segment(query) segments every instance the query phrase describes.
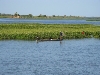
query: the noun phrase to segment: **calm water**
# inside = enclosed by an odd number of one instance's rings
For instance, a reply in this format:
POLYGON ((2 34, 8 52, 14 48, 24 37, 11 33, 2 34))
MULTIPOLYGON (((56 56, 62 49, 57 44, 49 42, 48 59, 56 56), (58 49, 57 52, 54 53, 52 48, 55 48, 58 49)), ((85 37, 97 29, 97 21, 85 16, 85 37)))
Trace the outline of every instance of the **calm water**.
POLYGON ((35 20, 29 19, 31 20, 27 19, 14 19, 6 18, 8 19, 2 18, 4 19, 0 19, 0 23, 37 23, 50 24, 89 24, 100 25, 100 21, 93 21, 79 20, 35 20))
POLYGON ((16 40, 4 41, 0 41, 0 75, 100 75, 100 39, 96 39, 92 38, 91 39, 87 39, 71 40, 63 40, 60 44, 60 41, 48 41, 36 43, 36 41, 20 41, 16 40))

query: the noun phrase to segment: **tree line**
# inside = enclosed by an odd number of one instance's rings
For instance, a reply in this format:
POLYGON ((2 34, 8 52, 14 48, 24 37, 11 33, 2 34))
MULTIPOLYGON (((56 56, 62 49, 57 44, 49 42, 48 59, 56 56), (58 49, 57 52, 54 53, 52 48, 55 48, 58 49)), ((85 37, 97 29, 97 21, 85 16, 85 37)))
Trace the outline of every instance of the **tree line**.
POLYGON ((85 17, 78 16, 68 15, 70 16, 62 15, 64 16, 56 15, 49 16, 41 14, 40 14, 36 16, 35 16, 31 14, 23 15, 18 14, 20 13, 15 12, 14 14, 10 14, 0 13, 0 18, 27 18, 40 19, 79 19, 92 20, 90 19, 94 20, 94 19, 98 20, 99 19, 100 21, 100 17, 87 17, 83 16, 85 17))

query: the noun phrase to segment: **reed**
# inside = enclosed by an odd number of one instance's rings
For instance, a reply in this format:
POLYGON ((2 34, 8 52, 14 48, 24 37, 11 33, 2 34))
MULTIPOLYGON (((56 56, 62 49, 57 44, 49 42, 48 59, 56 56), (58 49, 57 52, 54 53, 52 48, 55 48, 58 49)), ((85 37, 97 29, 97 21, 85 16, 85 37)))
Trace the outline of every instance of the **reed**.
POLYGON ((89 38, 93 37, 96 38, 100 38, 100 26, 98 26, 87 24, 41 24, 35 23, 37 24, 33 23, 34 24, 30 23, 18 23, 20 24, 16 23, 12 23, 14 24, 0 24, 0 40, 11 39, 11 40, 13 39, 17 40, 15 39, 20 40, 36 40, 36 37, 39 37, 39 39, 47 39, 51 38, 56 39, 60 37, 60 36, 59 32, 62 31, 63 33, 63 38, 66 39, 74 39, 85 38, 89 38), (84 34, 81 33, 84 31, 84 34))

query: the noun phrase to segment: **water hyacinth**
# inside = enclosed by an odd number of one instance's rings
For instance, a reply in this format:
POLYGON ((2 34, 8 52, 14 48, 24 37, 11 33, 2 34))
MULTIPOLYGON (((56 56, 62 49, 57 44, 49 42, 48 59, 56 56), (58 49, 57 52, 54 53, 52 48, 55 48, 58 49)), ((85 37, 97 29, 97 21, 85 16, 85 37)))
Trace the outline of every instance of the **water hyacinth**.
POLYGON ((32 23, 34 24, 30 23, 13 23, 15 24, 11 23, 13 24, 0 24, 0 40, 4 40, 7 39, 11 40, 13 39, 17 40, 15 39, 22 40, 36 40, 38 36, 39 39, 50 39, 48 38, 56 39, 60 38, 60 32, 61 30, 63 34, 63 38, 66 39, 74 39, 85 38, 89 38, 93 37, 96 38, 100 38, 100 26, 98 26, 87 24, 46 24, 32 23), (84 34, 82 33, 84 30, 84 34))

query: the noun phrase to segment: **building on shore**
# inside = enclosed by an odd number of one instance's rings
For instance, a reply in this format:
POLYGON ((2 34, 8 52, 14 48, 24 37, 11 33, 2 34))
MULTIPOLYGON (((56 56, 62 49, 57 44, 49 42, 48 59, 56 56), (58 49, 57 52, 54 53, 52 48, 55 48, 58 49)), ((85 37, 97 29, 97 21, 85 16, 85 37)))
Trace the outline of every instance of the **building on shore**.
POLYGON ((12 18, 20 18, 20 15, 16 12, 13 16, 12 14, 12 18))

